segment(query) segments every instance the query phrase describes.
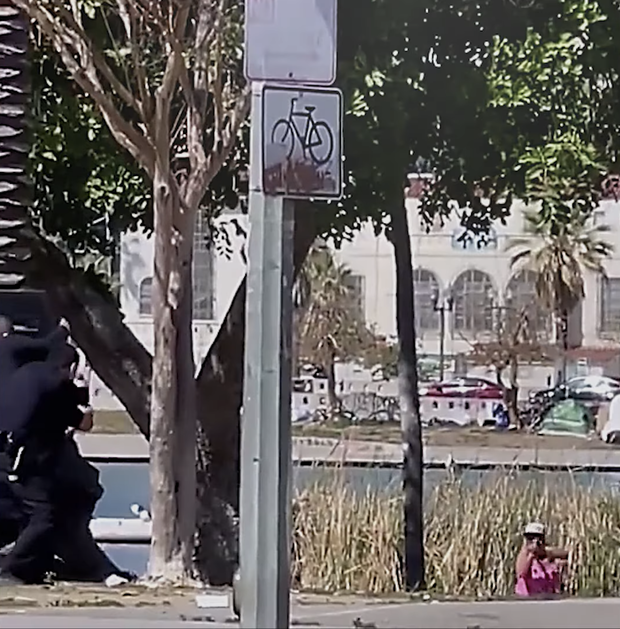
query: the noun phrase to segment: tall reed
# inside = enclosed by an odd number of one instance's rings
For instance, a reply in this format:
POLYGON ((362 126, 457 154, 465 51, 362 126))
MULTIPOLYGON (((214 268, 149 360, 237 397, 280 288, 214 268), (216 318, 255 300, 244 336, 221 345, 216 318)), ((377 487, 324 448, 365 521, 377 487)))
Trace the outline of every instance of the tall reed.
MULTIPOLYGON (((533 519, 542 521, 548 526, 550 542, 570 549, 572 558, 566 574, 566 586, 569 593, 586 596, 616 595, 620 587, 620 500, 610 492, 592 491, 570 482, 549 484, 520 479, 518 474, 507 474, 473 487, 453 479, 438 486, 425 501, 425 536, 427 587, 433 592, 453 596, 507 596, 514 588, 514 563, 521 541, 521 530, 526 522, 533 519)), ((370 490, 363 494, 355 492, 338 477, 329 482, 316 484, 300 494, 294 517, 294 570, 302 588, 314 590, 389 593, 401 591, 403 582, 400 553, 402 548, 402 513, 400 497, 370 490)))

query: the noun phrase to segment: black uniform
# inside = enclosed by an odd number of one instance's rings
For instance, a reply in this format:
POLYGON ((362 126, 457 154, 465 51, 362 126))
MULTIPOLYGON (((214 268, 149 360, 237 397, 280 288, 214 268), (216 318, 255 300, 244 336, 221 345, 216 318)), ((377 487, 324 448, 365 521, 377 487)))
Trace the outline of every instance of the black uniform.
MULTIPOLYGON (((54 486, 53 499, 54 505, 61 516, 56 519, 55 536, 55 551, 61 562, 60 568, 64 580, 74 580, 99 582, 114 574, 123 574, 120 570, 98 546, 92 536, 89 526, 96 504, 103 494, 103 489, 99 482, 99 471, 82 456, 73 438, 67 436, 64 441, 53 471, 54 486)), ((88 404, 88 390, 77 386, 72 382, 66 382, 60 387, 61 395, 65 396, 64 404, 75 407, 88 404)))
MULTIPOLYGON (((18 334, 10 334, 6 336, 0 337, 0 388, 5 385, 18 368, 29 362, 37 360, 42 361, 47 358, 51 350, 66 342, 68 331, 62 327, 58 327, 47 336, 40 338, 33 338, 18 334)), ((23 526, 23 514, 10 487, 4 482, 0 482, 0 549, 10 543, 14 542, 23 526)), ((0 464, 6 445, 6 433, 2 432, 2 420, 0 416, 0 464)))
MULTIPOLYGON (((89 524, 97 502, 104 492, 100 484, 98 470, 82 457, 72 436, 66 436, 55 455, 53 468, 49 470, 51 478, 50 499, 54 508, 53 551, 56 559, 52 565, 49 553, 39 558, 36 570, 31 567, 30 571, 37 576, 53 570, 61 580, 101 582, 114 573, 130 577, 117 567, 93 539, 89 524)), ((0 482, 0 506, 4 497, 7 508, 2 514, 0 529, 0 548, 4 545, 14 542, 25 525, 23 515, 13 495, 5 490, 0 482), (13 517, 6 517, 11 512, 13 517)), ((62 404, 68 408, 88 404, 88 390, 68 381, 63 381, 55 394, 63 397, 62 404)))
POLYGON ((89 526, 96 503, 103 492, 98 480, 98 471, 81 456, 73 439, 68 438, 62 457, 62 466, 66 472, 71 474, 71 479, 63 475, 55 485, 58 491, 54 498, 54 504, 60 516, 56 521, 54 537, 55 552, 59 560, 55 568, 60 579, 67 580, 101 582, 113 574, 123 574, 94 540, 89 526))
POLYGON ((76 406, 69 403, 69 397, 65 394, 66 377, 59 367, 48 361, 26 364, 17 370, 4 384, 4 393, 0 398, 0 430, 11 435, 10 443, 0 458, 0 483, 11 490, 12 496, 19 505, 23 526, 13 548, 6 557, 2 567, 4 572, 28 582, 36 582, 42 580, 41 567, 52 564, 53 552, 54 506, 53 502, 54 488, 53 475, 49 472, 55 468, 65 440, 67 427, 78 427, 84 416, 76 406))
POLYGON ((65 343, 68 337, 68 331, 62 327, 58 327, 46 337, 34 338, 19 334, 10 334, 0 339, 0 387, 4 386, 7 380, 15 371, 19 367, 29 362, 46 360, 51 350, 65 343))

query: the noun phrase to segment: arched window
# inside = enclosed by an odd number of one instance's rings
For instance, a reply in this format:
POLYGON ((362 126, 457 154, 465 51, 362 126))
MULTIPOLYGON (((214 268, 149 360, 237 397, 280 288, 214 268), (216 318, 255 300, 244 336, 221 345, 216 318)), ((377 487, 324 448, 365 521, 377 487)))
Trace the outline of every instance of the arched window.
POLYGON ((460 274, 454 282, 452 291, 453 301, 454 331, 475 333, 492 331, 494 318, 493 307, 495 299, 495 292, 491 278, 487 273, 474 269, 469 269, 460 274))
POLYGON ((152 313, 152 277, 146 277, 140 282, 139 289, 139 315, 144 316, 150 316, 152 313))
MULTIPOLYGON (((214 249, 211 240, 211 226, 206 212, 198 211, 193 245, 192 283, 193 295, 193 320, 211 320, 215 318, 215 263, 214 249)), ((152 277, 147 277, 139 285, 139 314, 143 316, 152 316, 152 277)))
POLYGON ((607 335, 618 335, 620 332, 620 278, 616 277, 600 277, 600 332, 607 335))
POLYGON ((435 295, 439 296, 439 282, 433 272, 423 268, 416 268, 414 272, 415 321, 416 329, 420 332, 437 330, 439 326, 439 313, 434 309, 433 298, 435 295))
POLYGON ((506 291, 507 317, 520 318, 524 312, 528 319, 529 330, 535 337, 547 339, 551 333, 552 319, 549 312, 541 306, 537 298, 536 285, 537 273, 529 268, 516 272, 510 279, 506 291))
POLYGON ((211 240, 211 226, 207 213, 203 210, 198 210, 194 235, 192 279, 193 287, 193 320, 210 320, 215 318, 215 292, 214 287, 215 279, 214 249, 211 240))

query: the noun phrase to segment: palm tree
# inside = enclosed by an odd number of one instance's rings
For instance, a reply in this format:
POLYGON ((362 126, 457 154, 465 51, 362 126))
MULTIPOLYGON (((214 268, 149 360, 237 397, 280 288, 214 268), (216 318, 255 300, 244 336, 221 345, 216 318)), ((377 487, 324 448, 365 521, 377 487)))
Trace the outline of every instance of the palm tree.
POLYGON ((366 347, 374 342, 374 335, 367 327, 363 318, 356 307, 354 293, 351 280, 352 272, 344 265, 338 264, 327 245, 314 243, 301 270, 294 287, 295 325, 295 359, 298 364, 300 360, 308 361, 323 368, 327 379, 329 406, 332 413, 338 412, 339 398, 336 391, 335 368, 336 359, 346 359, 357 358, 366 347))
POLYGON ((584 271, 592 271, 601 275, 605 275, 603 260, 612 253, 613 247, 601 237, 610 228, 604 225, 596 226, 592 225, 590 215, 576 208, 569 213, 568 220, 560 222, 544 220, 537 212, 525 212, 526 236, 514 239, 509 243, 508 248, 516 250, 511 260, 511 267, 528 268, 536 272, 536 292, 542 306, 553 313, 563 350, 562 379, 565 378, 568 343, 568 316, 585 296, 584 285, 584 271))
POLYGON ((0 0, 0 252, 0 287, 16 287, 24 280, 22 261, 30 255, 22 247, 23 227, 28 224, 29 188, 27 169, 29 146, 27 139, 27 115, 30 88, 28 74, 28 20, 10 0, 0 0))

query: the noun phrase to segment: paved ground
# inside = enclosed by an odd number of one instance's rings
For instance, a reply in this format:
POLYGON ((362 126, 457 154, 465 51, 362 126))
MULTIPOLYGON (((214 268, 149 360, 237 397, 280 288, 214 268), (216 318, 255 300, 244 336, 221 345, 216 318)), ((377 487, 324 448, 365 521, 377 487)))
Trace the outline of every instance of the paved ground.
MULTIPOLYGON (((618 628, 620 624, 620 599, 576 599, 560 601, 524 601, 469 603, 388 603, 384 601, 342 601, 338 603, 298 603, 294 605, 292 627, 337 627, 453 629, 513 629, 533 626, 539 629, 580 629, 594 626, 600 629, 618 628)), ((85 608, 76 610, 25 610, 20 613, 7 613, 0 616, 0 627, 5 628, 93 628, 140 629, 233 627, 238 626, 227 611, 167 608, 85 608)))
MULTIPOLYGON (((443 466, 449 461, 470 466, 507 466, 524 465, 546 467, 576 467, 614 471, 620 471, 620 449, 599 449, 483 448, 467 446, 425 446, 425 460, 427 465, 443 466)), ((293 455, 295 461, 316 462, 398 465, 402 457, 401 445, 368 441, 340 441, 332 439, 310 438, 294 438, 293 455)), ((148 461, 148 444, 142 435, 109 435, 87 434, 78 437, 82 452, 89 458, 95 460, 121 460, 148 461)))

